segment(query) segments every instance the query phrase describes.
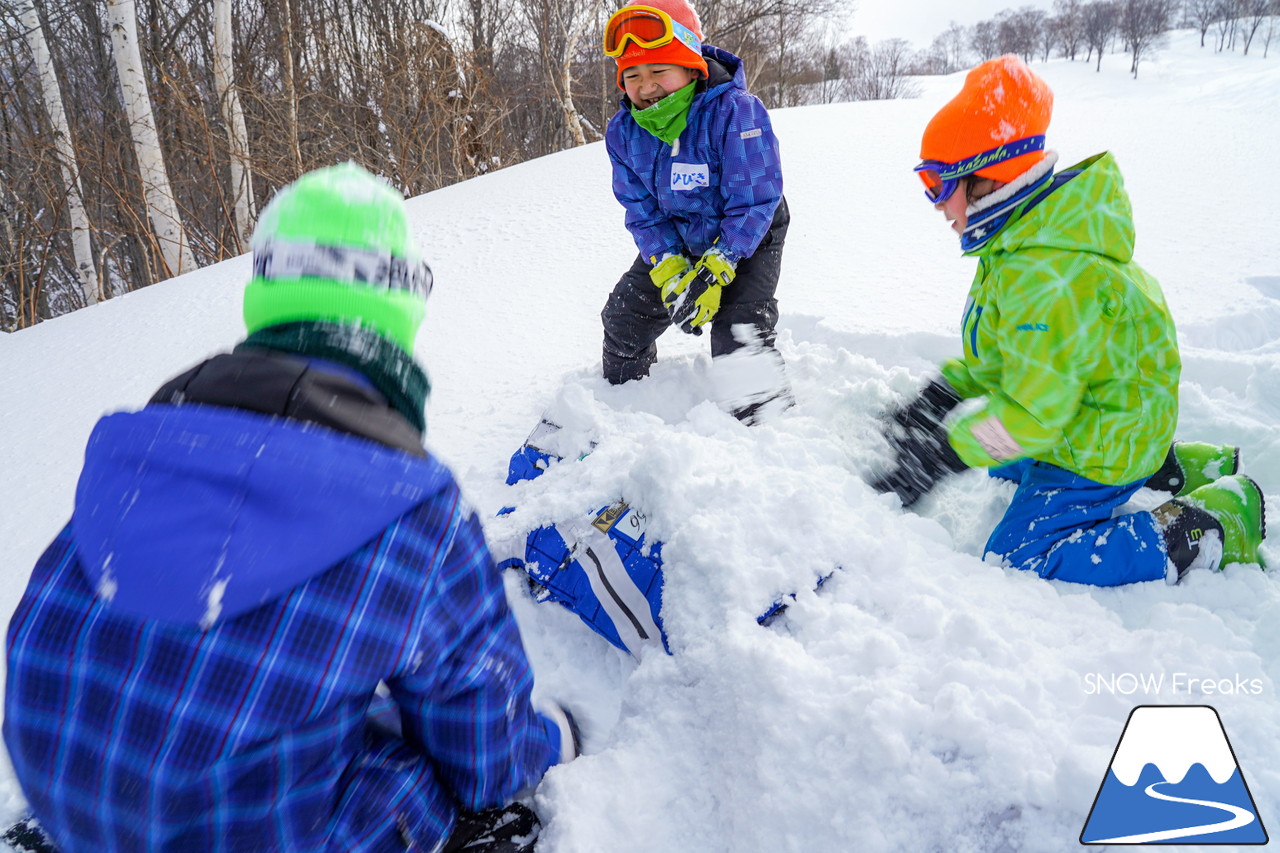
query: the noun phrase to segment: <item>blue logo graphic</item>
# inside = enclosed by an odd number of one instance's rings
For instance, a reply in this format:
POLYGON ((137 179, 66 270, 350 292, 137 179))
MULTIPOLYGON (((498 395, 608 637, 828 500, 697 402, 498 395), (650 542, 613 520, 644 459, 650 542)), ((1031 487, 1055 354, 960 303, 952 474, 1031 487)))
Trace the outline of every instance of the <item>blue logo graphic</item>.
POLYGON ((1216 710, 1209 706, 1169 706, 1139 706, 1132 710, 1079 839, 1082 844, 1215 844, 1264 845, 1269 839, 1216 710))

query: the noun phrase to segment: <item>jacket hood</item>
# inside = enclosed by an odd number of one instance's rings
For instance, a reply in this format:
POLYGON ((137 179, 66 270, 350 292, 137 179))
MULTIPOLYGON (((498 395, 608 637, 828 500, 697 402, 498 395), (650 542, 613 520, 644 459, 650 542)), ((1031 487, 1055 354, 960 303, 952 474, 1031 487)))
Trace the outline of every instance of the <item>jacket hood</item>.
POLYGON ((141 617, 208 627, 277 598, 357 550, 402 515, 446 486, 450 479, 446 469, 430 457, 424 459, 365 440, 296 421, 214 406, 153 404, 137 412, 108 415, 99 421, 90 437, 77 490, 72 525, 78 543, 81 568, 90 584, 115 608, 141 617))
POLYGON ((1124 264, 1133 259, 1135 239, 1131 204, 1115 159, 1110 153, 1102 153, 1060 172, 1058 179, 1067 178, 1021 216, 1007 225, 977 254, 1035 248, 1088 252, 1113 258, 1124 264))
POLYGON ((703 53, 708 62, 707 92, 712 92, 727 84, 746 90, 746 80, 743 60, 725 49, 704 44, 703 53), (717 63, 721 68, 716 68, 717 63))

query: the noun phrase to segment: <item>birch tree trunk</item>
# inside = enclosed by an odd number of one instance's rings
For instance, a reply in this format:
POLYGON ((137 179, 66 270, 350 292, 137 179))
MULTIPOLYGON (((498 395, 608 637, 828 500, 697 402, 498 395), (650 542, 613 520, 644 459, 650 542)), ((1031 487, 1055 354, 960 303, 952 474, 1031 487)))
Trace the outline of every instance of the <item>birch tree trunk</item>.
POLYGON ((138 44, 135 0, 107 0, 113 51, 121 86, 123 101, 142 181, 145 203, 168 276, 180 275, 196 268, 168 176, 153 114, 138 44))
POLYGON ((18 10, 22 26, 34 58, 41 86, 42 96, 52 129, 59 164, 67 190, 67 206, 71 227, 73 249, 77 273, 86 304, 93 305, 99 300, 98 278, 93 259, 90 228, 79 177, 79 168, 62 99, 58 80, 33 0, 19 0, 18 10))
POLYGON ((585 145, 586 141, 582 123, 572 97, 572 63, 579 44, 589 24, 593 22, 598 1, 593 0, 580 10, 576 8, 577 4, 571 4, 566 13, 570 17, 569 30, 565 34, 564 53, 560 62, 559 97, 560 105, 568 129, 576 146, 585 145), (574 18, 575 13, 579 16, 574 18))
POLYGON ((292 16, 289 0, 281 0, 282 30, 284 39, 283 52, 285 90, 288 102, 288 114, 287 121, 291 155, 293 159, 295 176, 300 176, 302 172, 302 162, 299 141, 296 85, 294 78, 292 16))
POLYGON ((230 169, 230 186, 235 228, 236 248, 239 253, 248 245, 255 217, 248 140, 244 116, 234 81, 231 0, 214 0, 214 54, 213 59, 215 83, 228 136, 230 169))

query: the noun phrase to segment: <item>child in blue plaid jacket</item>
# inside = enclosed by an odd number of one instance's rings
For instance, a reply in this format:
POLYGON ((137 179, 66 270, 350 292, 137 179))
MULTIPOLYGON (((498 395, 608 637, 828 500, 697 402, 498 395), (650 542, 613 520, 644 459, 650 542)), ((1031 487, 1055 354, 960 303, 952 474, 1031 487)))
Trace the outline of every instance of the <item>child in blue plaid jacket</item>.
POLYGON ((531 845, 537 818, 511 799, 577 750, 570 718, 556 705, 539 712, 531 704, 532 675, 480 526, 449 471, 422 447, 427 379, 411 355, 432 275, 412 254, 401 196, 353 163, 309 174, 281 192, 263 214, 254 239, 254 276, 244 293, 248 339, 231 353, 215 356, 166 384, 143 410, 103 417, 89 440, 71 521, 41 557, 8 630, 5 743, 34 815, 64 853, 119 851, 386 851, 458 849, 497 825, 531 845))

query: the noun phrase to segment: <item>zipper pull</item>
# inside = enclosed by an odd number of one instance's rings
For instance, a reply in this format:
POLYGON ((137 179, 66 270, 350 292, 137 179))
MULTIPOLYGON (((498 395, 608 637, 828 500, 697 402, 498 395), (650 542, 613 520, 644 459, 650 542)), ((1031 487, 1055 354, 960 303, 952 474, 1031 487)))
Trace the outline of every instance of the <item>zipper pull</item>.
POLYGON ((672 149, 671 156, 673 157, 678 156, 680 144, 680 140, 678 136, 672 143, 672 149))

